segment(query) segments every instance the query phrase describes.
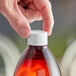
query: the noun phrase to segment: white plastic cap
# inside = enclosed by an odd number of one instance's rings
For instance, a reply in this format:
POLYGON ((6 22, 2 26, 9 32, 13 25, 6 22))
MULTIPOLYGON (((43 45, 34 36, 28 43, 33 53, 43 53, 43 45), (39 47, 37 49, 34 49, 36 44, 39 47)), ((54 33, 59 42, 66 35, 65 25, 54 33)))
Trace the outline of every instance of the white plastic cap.
POLYGON ((48 43, 48 37, 47 32, 40 30, 33 30, 30 37, 28 39, 28 45, 39 46, 47 45, 48 43))

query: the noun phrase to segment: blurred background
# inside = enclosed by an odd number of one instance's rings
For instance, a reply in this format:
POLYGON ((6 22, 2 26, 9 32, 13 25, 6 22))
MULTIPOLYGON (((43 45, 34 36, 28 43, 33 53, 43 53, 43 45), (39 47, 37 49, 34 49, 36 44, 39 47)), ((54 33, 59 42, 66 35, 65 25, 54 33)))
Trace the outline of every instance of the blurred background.
MULTIPOLYGON (((61 62, 61 60, 65 51, 67 47, 72 41, 76 39, 76 0, 51 0, 53 12, 55 23, 52 34, 49 38, 49 47, 52 51, 55 56, 58 60, 59 61, 61 62)), ((26 39, 22 39, 11 27, 9 23, 5 17, 1 14, 0 15, 0 34, 5 36, 10 39, 13 43, 18 49, 20 52, 21 53, 23 52, 27 45, 27 41, 26 39)), ((35 22, 30 25, 33 31, 34 28, 35 29, 42 29, 42 21, 38 21, 40 22, 35 22)), ((4 63, 2 56, 0 54, 0 74, 4 72, 5 73, 4 69, 6 68, 2 68, 5 66, 4 63)), ((0 75, 0 76, 4 76, 2 75, 0 75)))

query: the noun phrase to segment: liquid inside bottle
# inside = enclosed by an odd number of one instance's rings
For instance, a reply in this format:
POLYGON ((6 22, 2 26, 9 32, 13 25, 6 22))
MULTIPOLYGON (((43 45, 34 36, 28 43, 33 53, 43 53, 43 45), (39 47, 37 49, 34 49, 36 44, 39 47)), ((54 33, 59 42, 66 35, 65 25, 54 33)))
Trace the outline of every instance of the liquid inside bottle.
POLYGON ((47 47, 47 33, 42 31, 36 30, 32 33, 32 34, 28 41, 28 44, 27 51, 25 51, 20 59, 15 71, 14 76, 61 76, 59 69, 55 60, 52 55, 49 51, 47 47))

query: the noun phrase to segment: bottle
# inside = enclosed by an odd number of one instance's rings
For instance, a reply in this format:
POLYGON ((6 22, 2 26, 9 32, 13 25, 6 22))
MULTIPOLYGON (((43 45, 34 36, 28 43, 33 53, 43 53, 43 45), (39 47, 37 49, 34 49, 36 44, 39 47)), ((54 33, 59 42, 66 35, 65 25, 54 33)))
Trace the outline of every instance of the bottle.
POLYGON ((30 37, 28 39, 28 47, 26 52, 25 50, 21 57, 15 71, 14 76, 61 76, 59 68, 56 61, 55 60, 52 54, 49 50, 47 44, 48 46, 48 39, 47 32, 40 30, 33 30, 30 37))

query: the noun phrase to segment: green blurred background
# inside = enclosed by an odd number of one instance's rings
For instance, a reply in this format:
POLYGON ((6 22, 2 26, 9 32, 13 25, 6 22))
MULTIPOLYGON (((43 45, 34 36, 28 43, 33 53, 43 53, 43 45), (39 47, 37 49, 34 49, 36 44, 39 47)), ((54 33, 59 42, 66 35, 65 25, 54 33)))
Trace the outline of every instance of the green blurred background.
MULTIPOLYGON (((69 43, 70 43, 74 40, 76 39, 76 0, 51 0, 53 12, 55 23, 52 34, 49 38, 49 45, 48 45, 49 47, 52 51, 56 58, 60 61, 69 43)), ((20 52, 22 53, 26 47, 27 45, 27 41, 26 39, 22 39, 11 27, 9 23, 4 16, 0 14, 0 33, 7 36, 8 37, 14 42, 19 49, 20 52)), ((33 31, 34 28, 35 29, 42 29, 42 21, 38 21, 40 22, 35 22, 30 25, 33 31)), ((2 61, 2 59, 0 59, 1 63, 2 61)))

